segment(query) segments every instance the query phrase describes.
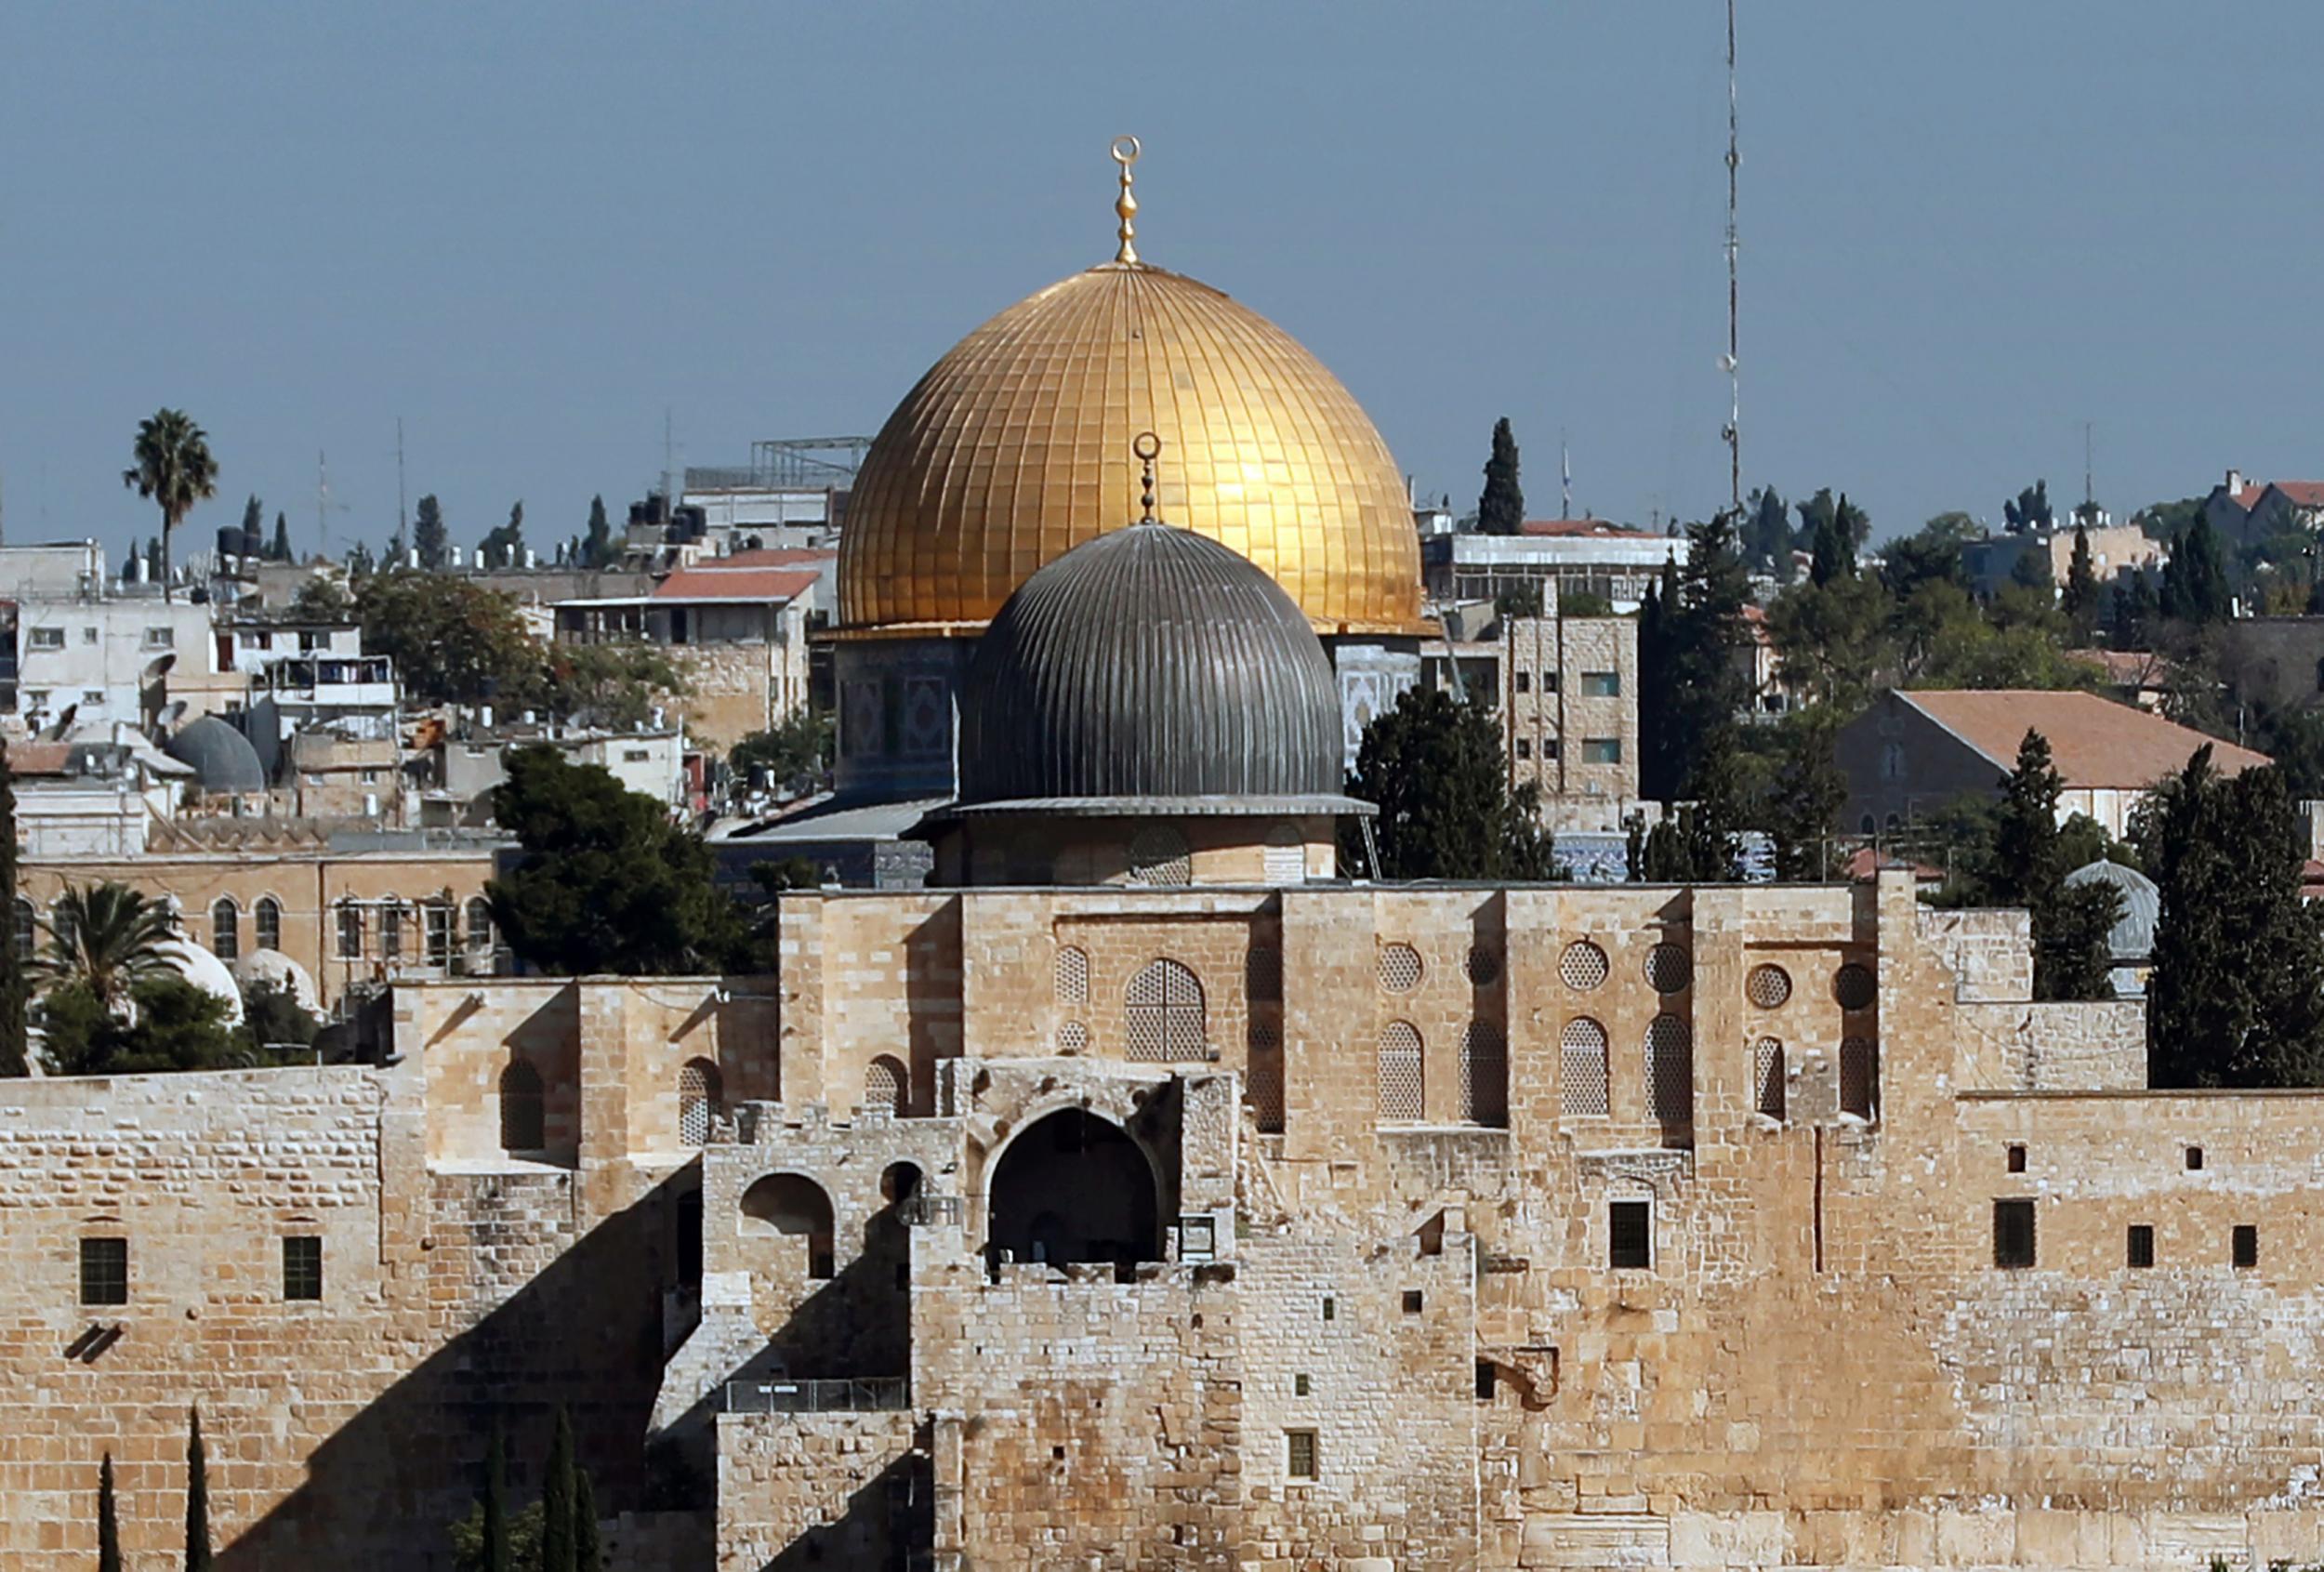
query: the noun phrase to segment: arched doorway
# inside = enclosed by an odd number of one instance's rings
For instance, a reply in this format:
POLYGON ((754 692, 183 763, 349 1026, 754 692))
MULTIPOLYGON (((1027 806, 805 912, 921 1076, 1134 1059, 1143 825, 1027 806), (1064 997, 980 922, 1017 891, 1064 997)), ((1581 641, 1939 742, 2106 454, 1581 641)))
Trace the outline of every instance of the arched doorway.
POLYGON ((1146 1156, 1117 1125, 1078 1108, 1056 1111, 1025 1128, 1003 1151, 989 1189, 987 1237, 990 1259, 1050 1263, 1112 1262, 1118 1268, 1161 1258, 1155 1173, 1146 1156))
POLYGON ((742 1234, 795 1237, 805 1240, 807 1260, 806 1276, 815 1280, 835 1275, 835 1227, 833 1208, 828 1194, 812 1180, 798 1174, 783 1173, 764 1176, 750 1186, 742 1198, 742 1234))

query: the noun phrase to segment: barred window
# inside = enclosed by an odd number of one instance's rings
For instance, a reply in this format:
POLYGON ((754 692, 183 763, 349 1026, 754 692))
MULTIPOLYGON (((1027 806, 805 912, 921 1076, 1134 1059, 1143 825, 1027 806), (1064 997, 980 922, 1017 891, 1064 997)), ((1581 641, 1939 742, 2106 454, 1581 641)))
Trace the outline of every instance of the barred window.
POLYGON ((254 909, 255 934, 257 946, 259 950, 281 950, 282 907, 280 902, 270 895, 259 899, 254 909))
POLYGON ((239 958, 239 911, 231 898, 220 898, 213 904, 211 910, 212 935, 211 951, 218 959, 231 962, 239 958))
POLYGON ((383 905, 380 912, 380 954, 383 958, 390 960, 400 958, 403 949, 403 909, 400 902, 390 901, 383 905))
POLYGON ((1179 962, 1165 958, 1153 961, 1132 978, 1125 996, 1126 1056, 1131 1060, 1162 1062, 1202 1058, 1206 1050, 1204 996, 1195 973, 1179 962))
POLYGON ((320 1301, 323 1297, 323 1239, 316 1235, 290 1235, 283 1238, 283 1296, 285 1301, 320 1301))
POLYGON ((1378 1045, 1378 1094, 1379 1116, 1381 1120, 1417 1122, 1424 1117, 1425 1106, 1422 1038, 1417 1028, 1409 1023, 1398 1021, 1382 1027, 1378 1045))
POLYGON ((1775 1037, 1762 1037, 1752 1047, 1752 1068, 1755 1112, 1779 1121, 1786 1116, 1786 1070, 1784 1045, 1775 1037))
POLYGON ((1578 992, 1591 991, 1602 984, 1610 973, 1610 964, 1605 951, 1591 941, 1579 940, 1569 944, 1563 952, 1560 962, 1560 977, 1566 986, 1578 992))
POLYGON ((1256 1001, 1279 1000, 1282 997, 1282 961, 1279 950, 1268 945, 1254 945, 1247 952, 1245 972, 1247 998, 1256 1001))
POLYGON ((1778 1008, 1789 1000, 1792 991, 1792 984, 1789 974, 1782 967, 1772 964, 1762 964, 1752 968, 1747 976, 1746 996, 1751 1005, 1763 1010, 1778 1008))
POLYGON ((364 923, 363 909, 351 901, 338 906, 337 922, 337 958, 346 960, 361 960, 364 947, 364 923))
POLYGON ((1843 1039, 1840 1049, 1840 1112, 1869 1121, 1877 1116, 1879 1095, 1879 1069, 1877 1046, 1869 1037, 1854 1037, 1843 1039))
POLYGON ((439 968, 449 968, 454 948, 455 910, 449 903, 438 901, 426 904, 421 912, 428 964, 439 968))
POLYGON ((1314 1430, 1287 1430, 1287 1473, 1291 1479, 1313 1481, 1319 1477, 1319 1458, 1317 1433, 1314 1430))
POLYGON ((1249 1024, 1248 1040, 1248 1065, 1245 1085, 1246 1100, 1251 1108, 1259 1130, 1264 1133, 1280 1133, 1284 1127, 1284 1057, 1280 1028, 1271 1021, 1255 1020, 1249 1024))
POLYGON ((1392 944, 1380 947, 1378 958, 1378 971, 1380 986, 1390 993, 1406 993, 1418 986, 1422 977, 1423 966, 1419 953, 1409 945, 1392 944))
POLYGON ((1087 951, 1069 945, 1059 946, 1055 953, 1053 968, 1053 987, 1056 1001, 1063 1004, 1084 1004, 1089 999, 1089 964, 1087 951))
POLYGON ((1460 1046, 1460 1078, 1463 1121, 1492 1127, 1502 1127, 1508 1123, 1507 1052, 1505 1036, 1498 1023, 1479 1020, 1468 1024, 1460 1046))
POLYGON ((128 1303, 127 1260, 127 1240, 121 1237, 86 1237, 79 1240, 79 1299, 84 1306, 117 1306, 128 1303))
POLYGON ((693 1058, 681 1066, 679 1083, 680 1136, 682 1145, 702 1146, 706 1143, 713 1122, 722 1112, 722 1078, 716 1065, 704 1058, 693 1058))
POLYGON ((1842 1010, 1853 1012, 1869 1009, 1877 1000, 1877 984, 1873 973, 1862 965, 1852 963, 1840 968, 1834 976, 1833 997, 1842 1010))
POLYGON ((499 1079, 499 1108, 502 1148, 510 1153, 535 1151, 545 1149, 545 1096, 541 1076, 529 1063, 519 1060, 508 1064, 499 1079))
POLYGON ((1655 945, 1646 958, 1645 972, 1649 984, 1659 994, 1671 995, 1685 991, 1692 984, 1691 956, 1685 946, 1666 942, 1655 945))
POLYGON ((1693 1090, 1690 1028, 1682 1017, 1665 1013, 1652 1020, 1645 1035, 1645 1066, 1653 1116, 1667 1128, 1691 1125, 1693 1090))
POLYGON ((908 1076, 902 1062, 889 1055, 879 1055, 866 1068, 864 1087, 863 1106, 868 1109, 878 1109, 902 1117, 907 1111, 908 1076))
POLYGON ((1561 1104, 1566 1117, 1604 1117, 1609 1114, 1609 1047, 1607 1034, 1597 1021, 1581 1016, 1569 1021, 1563 1030, 1561 1065, 1561 1104))
POLYGON ((494 946, 495 939, 490 904, 484 896, 474 896, 466 903, 466 945, 469 950, 489 950, 494 946))
POLYGON ((1169 826, 1159 825, 1142 827, 1131 840, 1129 856, 1130 882, 1142 885, 1173 887, 1191 885, 1191 852, 1184 836, 1169 826))

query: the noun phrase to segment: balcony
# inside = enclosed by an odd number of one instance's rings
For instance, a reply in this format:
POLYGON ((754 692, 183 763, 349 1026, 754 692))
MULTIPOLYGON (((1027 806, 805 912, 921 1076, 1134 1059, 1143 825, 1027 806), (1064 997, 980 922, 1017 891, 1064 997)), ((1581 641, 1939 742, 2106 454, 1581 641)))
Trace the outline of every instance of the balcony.
POLYGON ((731 1414, 782 1414, 901 1411, 908 1407, 908 1380, 900 1378, 733 1380, 724 1383, 721 1410, 731 1414))

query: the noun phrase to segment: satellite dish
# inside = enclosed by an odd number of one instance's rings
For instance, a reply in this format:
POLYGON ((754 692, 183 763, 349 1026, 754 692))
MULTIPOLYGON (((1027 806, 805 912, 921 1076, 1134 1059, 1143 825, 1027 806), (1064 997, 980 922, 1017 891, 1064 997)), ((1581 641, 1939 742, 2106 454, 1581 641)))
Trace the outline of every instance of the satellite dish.
POLYGON ((52 726, 44 733, 44 741, 60 741, 66 738, 76 717, 78 707, 78 702, 67 705, 52 726))
POLYGON ((142 674, 143 680, 150 680, 165 676, 173 669, 178 657, 174 652, 158 656, 144 667, 142 674))
POLYGON ((157 718, 158 722, 164 727, 174 728, 185 714, 188 707, 187 701, 179 700, 171 702, 164 707, 157 718))

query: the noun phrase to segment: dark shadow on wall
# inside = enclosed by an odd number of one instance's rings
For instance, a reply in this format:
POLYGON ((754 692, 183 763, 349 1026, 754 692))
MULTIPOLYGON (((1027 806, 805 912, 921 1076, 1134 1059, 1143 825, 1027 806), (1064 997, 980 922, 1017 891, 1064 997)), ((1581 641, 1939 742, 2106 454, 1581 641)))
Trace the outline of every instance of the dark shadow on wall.
MULTIPOLYGON (((662 1374, 664 1290, 678 1286, 676 1212, 680 1194, 700 1184, 691 1166, 574 1242, 467 1331, 451 1338, 325 1441, 310 1459, 307 1483, 217 1552, 219 1572, 274 1572, 287 1567, 390 1566, 432 1572, 451 1566, 447 1525, 466 1514, 481 1489, 485 1450, 496 1417, 505 1430, 510 1512, 536 1498, 558 1407, 568 1408, 602 1516, 654 1506, 644 1438, 662 1374)), ((538 1240, 540 1211, 563 1202, 562 1175, 429 1176, 438 1202, 429 1271, 465 1286, 497 1255, 538 1240), (471 1225, 465 1233, 449 1227, 446 1202, 469 1208, 471 1225)), ((711 1500, 704 1494, 700 1552, 688 1565, 713 1564, 711 1500)), ((426 1286, 408 1285, 403 1294, 424 1305, 426 1286)))
MULTIPOLYGON (((907 994, 905 1002, 909 1056, 909 1113, 919 1116, 934 1112, 936 1063, 941 1059, 956 1057, 961 1052, 962 941, 962 902, 956 894, 912 930, 905 941, 907 994)), ((831 1099, 835 1110, 852 1100, 862 1090, 853 1086, 831 1099)))
POLYGON ((865 1572, 905 1572, 914 1565, 912 1552, 928 1549, 933 1541, 932 1483, 924 1436, 918 1450, 896 1460, 884 1471, 849 1497, 844 1513, 837 1522, 815 1526, 762 1565, 759 1572, 802 1572, 806 1569, 861 1569, 865 1572))

